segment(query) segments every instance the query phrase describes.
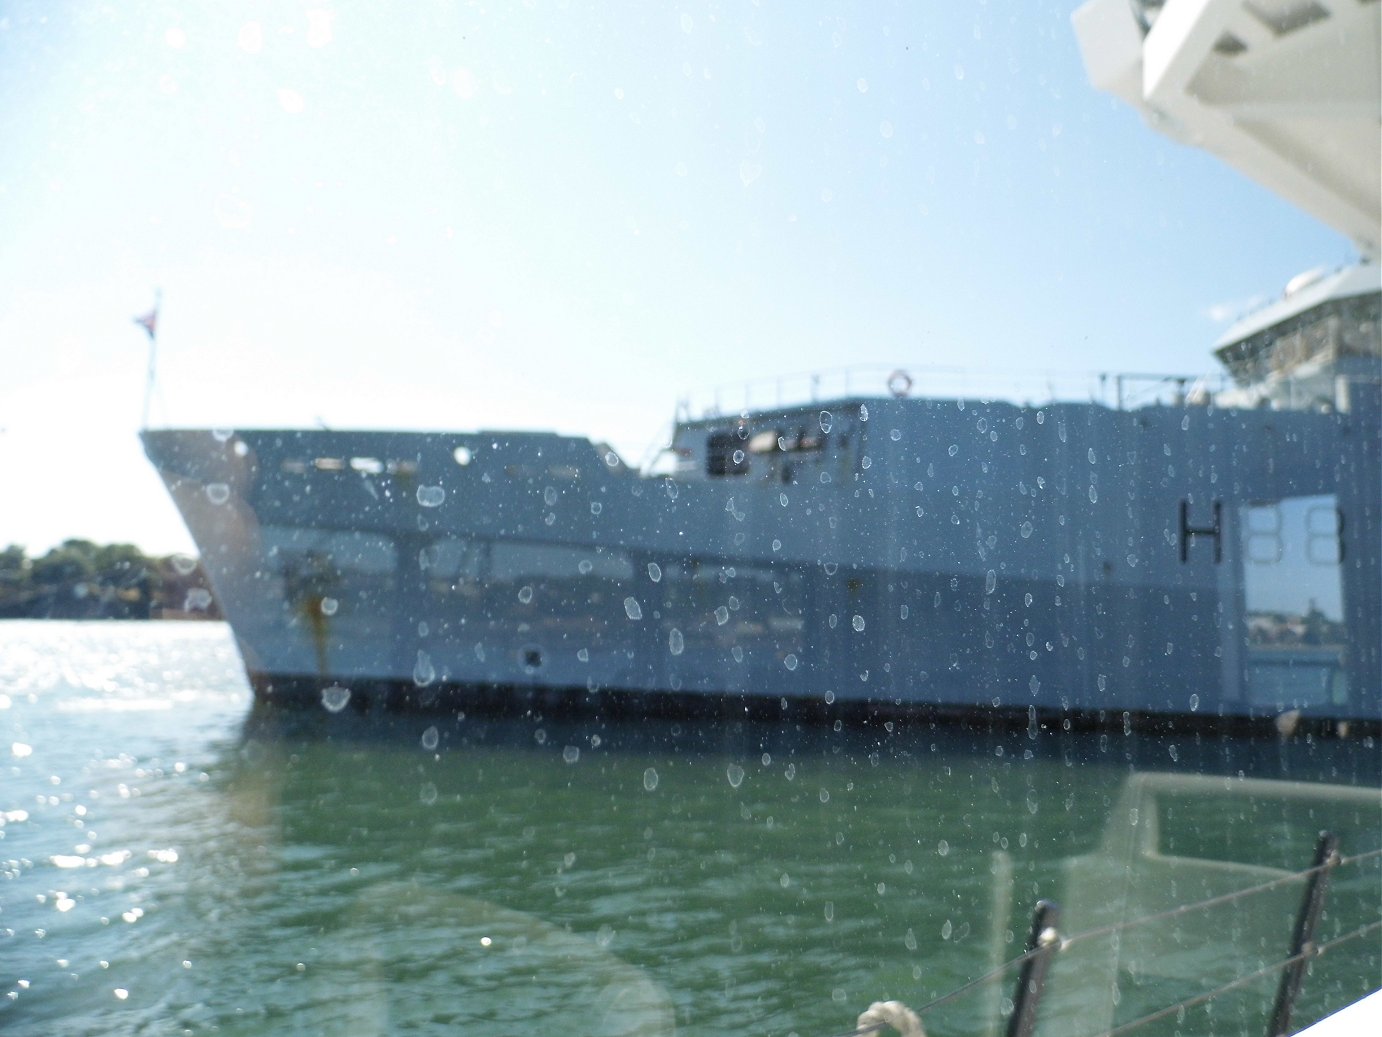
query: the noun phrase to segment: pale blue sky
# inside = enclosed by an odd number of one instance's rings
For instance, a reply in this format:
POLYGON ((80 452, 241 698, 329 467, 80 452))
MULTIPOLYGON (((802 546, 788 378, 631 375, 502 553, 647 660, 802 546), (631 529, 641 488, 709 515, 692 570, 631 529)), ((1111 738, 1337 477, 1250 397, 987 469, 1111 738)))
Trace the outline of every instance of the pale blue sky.
POLYGON ((190 546, 138 443, 146 341, 132 321, 163 290, 154 424, 452 428, 545 427, 609 440, 635 462, 666 427, 678 397, 708 385, 861 363, 906 364, 923 384, 926 365, 993 371, 1209 371, 1223 316, 1276 293, 1294 273, 1351 259, 1349 243, 1203 154, 1168 141, 1086 81, 1069 18, 1074 3, 691 3, 297 4, 0 3, 0 458, 0 539, 39 551, 67 536, 130 541, 161 552, 190 546))

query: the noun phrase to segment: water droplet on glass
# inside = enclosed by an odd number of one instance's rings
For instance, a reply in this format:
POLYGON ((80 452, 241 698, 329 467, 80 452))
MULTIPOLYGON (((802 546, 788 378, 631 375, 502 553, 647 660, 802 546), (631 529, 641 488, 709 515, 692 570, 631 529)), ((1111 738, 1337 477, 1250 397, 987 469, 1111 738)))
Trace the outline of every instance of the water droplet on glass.
POLYGON ((530 604, 533 598, 533 588, 529 585, 524 585, 518 592, 517 596, 519 601, 524 604, 530 604))
POLYGON ((578 564, 578 571, 583 575, 588 575, 593 569, 593 563, 588 559, 582 559, 578 564))
POLYGON ((339 603, 337 599, 330 597, 323 597, 320 602, 320 610, 323 615, 328 616, 334 616, 337 612, 339 608, 339 603))
POLYGON ((985 581, 985 595, 991 595, 996 589, 996 571, 991 569, 986 572, 985 581))
POLYGON ((423 748, 429 751, 435 750, 439 743, 439 731, 435 725, 428 727, 423 733, 421 737, 421 744, 423 748))
POLYGON ((951 921, 948 918, 944 923, 941 930, 942 940, 949 940, 953 932, 953 926, 951 921))
POLYGON ((564 747, 562 755, 564 761, 568 764, 574 764, 579 760, 580 754, 580 747, 573 745, 568 745, 564 747))
POLYGON ((419 687, 424 687, 432 683, 436 677, 436 673, 430 658, 426 652, 418 649, 416 662, 413 671, 413 682, 419 687))
POLYGON ((736 763, 730 763, 726 769, 726 776, 728 781, 732 788, 739 788, 745 775, 744 768, 736 763))
POLYGON ((819 415, 819 426, 822 432, 828 434, 831 430, 833 426, 833 416, 829 410, 822 410, 819 415))
POLYGON ((589 652, 587 648, 582 648, 577 651, 577 656, 578 660, 584 663, 589 661, 589 652))
POLYGON ((951 444, 948 448, 947 452, 949 456, 953 457, 958 454, 958 444, 951 444))
POLYGON ((645 789, 650 792, 655 790, 658 784, 659 780, 657 772, 654 768, 650 767, 644 770, 643 779, 643 784, 645 789))
POLYGON ((939 856, 943 857, 947 856, 950 850, 949 843, 944 839, 940 839, 937 844, 937 852, 939 856))
POLYGON ((435 784, 429 781, 422 784, 419 791, 419 800, 425 805, 431 805, 435 803, 438 797, 438 790, 435 784))
POLYGON ((862 632, 865 628, 865 621, 863 615, 855 614, 852 619, 852 626, 855 631, 862 632))
POLYGON ((1031 521, 1025 521, 1021 523, 1020 530, 1020 534, 1023 539, 1029 539, 1033 531, 1033 527, 1031 521))
POLYGON ((890 431, 890 439, 895 442, 900 440, 901 436, 901 431, 895 428, 890 431))
POLYGON ((669 650, 672 655, 677 656, 681 655, 684 650, 684 638, 682 632, 676 628, 672 628, 669 633, 669 650))
POLYGON ((549 507, 555 505, 558 499, 558 491, 553 487, 549 486, 544 489, 544 501, 549 507))
POLYGON ((715 609, 714 614, 716 621, 718 625, 724 625, 728 622, 729 616, 729 609, 722 604, 715 609))
POLYGON ((827 575, 834 575, 838 570, 838 563, 832 562, 826 562, 823 566, 824 570, 827 575))
POLYGON ((629 596, 624 599, 624 608, 627 615, 630 620, 641 620, 642 616, 642 611, 639 603, 633 596, 629 596))
POLYGON ((784 659, 784 666, 790 671, 794 671, 797 667, 799 662, 797 656, 792 653, 788 653, 784 659))
POLYGON ((1189 707, 1192 712, 1197 711, 1200 703, 1199 696, 1196 694, 1192 694, 1189 699, 1189 707))
POLYGON ((418 504, 424 507, 433 508, 440 506, 445 498, 445 490, 440 486, 419 485, 416 491, 416 497, 418 504))
POLYGON ((351 691, 344 686, 333 684, 323 689, 321 693, 321 700, 325 709, 332 713, 337 713, 344 709, 351 696, 351 691))
POLYGON ((595 501, 590 504, 590 511, 593 516, 599 516, 602 511, 602 506, 601 502, 595 501))
POLYGON ((1098 499, 1098 494, 1095 486, 1091 484, 1088 489, 1088 498, 1091 503, 1097 503, 1098 499))
POLYGON ((218 442, 225 443, 234 435, 233 430, 226 428, 218 428, 212 430, 212 435, 218 442))
POLYGON ((205 493, 208 499, 215 505, 223 505, 229 500, 230 494, 230 490, 227 484, 219 482, 208 484, 205 488, 205 493))
POLYGON ((650 580, 655 583, 660 582, 662 575, 662 570, 659 564, 655 562, 649 562, 647 566, 647 570, 650 580))
POLYGON ((867 405, 860 404, 859 417, 862 422, 867 422, 869 419, 869 412, 867 406, 867 405))

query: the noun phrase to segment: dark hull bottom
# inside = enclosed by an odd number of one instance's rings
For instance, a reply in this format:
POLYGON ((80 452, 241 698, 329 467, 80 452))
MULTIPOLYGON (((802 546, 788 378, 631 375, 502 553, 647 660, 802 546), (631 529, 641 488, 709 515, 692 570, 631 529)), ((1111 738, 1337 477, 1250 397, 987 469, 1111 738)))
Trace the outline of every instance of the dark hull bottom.
MULTIPOLYGON (((682 719, 709 721, 771 721, 856 727, 889 723, 913 728, 926 725, 985 730, 1025 730, 1032 734, 1086 731, 1157 734, 1190 733, 1242 735, 1252 737, 1336 737, 1361 738, 1382 736, 1382 721, 1297 714, 1253 716, 1111 711, 1000 708, 878 701, 827 702, 818 698, 770 698, 735 694, 685 693, 526 686, 435 684, 421 689, 409 681, 351 680, 349 699, 337 708, 357 714, 383 712, 491 716, 598 717, 611 720, 682 719)), ((324 710, 323 689, 331 683, 315 676, 248 674, 257 701, 279 707, 324 710)))

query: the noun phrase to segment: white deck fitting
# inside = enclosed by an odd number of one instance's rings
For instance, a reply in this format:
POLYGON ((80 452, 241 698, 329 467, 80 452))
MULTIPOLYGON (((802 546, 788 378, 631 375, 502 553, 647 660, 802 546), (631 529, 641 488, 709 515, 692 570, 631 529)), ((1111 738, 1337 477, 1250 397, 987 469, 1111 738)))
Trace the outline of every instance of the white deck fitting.
POLYGON ((1163 5, 1135 5, 1126 0, 1092 0, 1076 11, 1073 20, 1091 82, 1139 109, 1153 129, 1203 149, 1352 239, 1366 259, 1378 259, 1382 219, 1382 5, 1375 0, 1169 0, 1163 5))

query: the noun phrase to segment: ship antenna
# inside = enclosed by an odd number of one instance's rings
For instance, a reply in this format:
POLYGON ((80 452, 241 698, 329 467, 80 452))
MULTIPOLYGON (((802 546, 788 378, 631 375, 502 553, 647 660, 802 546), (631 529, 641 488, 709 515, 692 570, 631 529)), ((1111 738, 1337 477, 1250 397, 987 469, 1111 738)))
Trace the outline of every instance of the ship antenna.
POLYGON ((148 429, 150 404, 156 378, 156 357, 158 316, 161 303, 161 289, 156 289, 154 307, 146 314, 134 318, 134 322, 145 329, 149 339, 149 348, 147 372, 142 412, 141 429, 148 429))

